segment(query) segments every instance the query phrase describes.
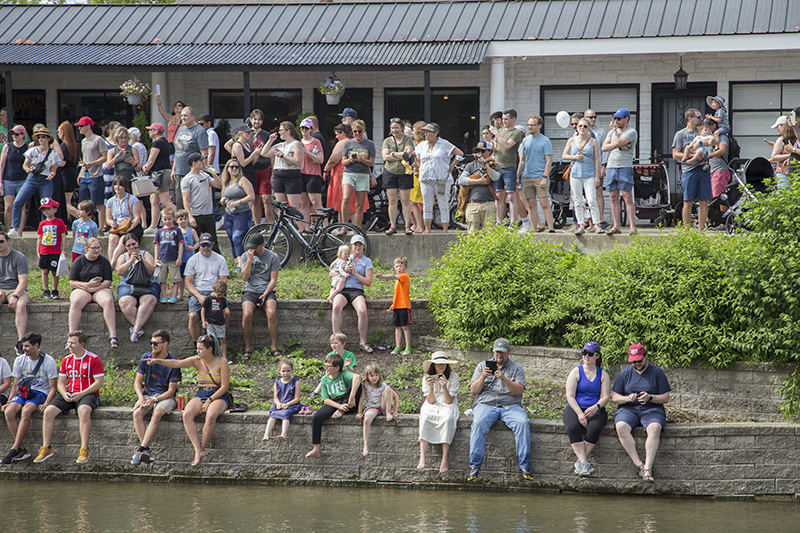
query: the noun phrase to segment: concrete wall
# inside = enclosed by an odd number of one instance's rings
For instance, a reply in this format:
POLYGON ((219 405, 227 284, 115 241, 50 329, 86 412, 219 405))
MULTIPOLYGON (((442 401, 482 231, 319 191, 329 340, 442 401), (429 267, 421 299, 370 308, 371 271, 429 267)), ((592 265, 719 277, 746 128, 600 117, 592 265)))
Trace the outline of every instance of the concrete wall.
MULTIPOLYGON (((560 421, 532 420, 532 481, 523 481, 517 473, 513 434, 500 423, 488 435, 484 466, 477 481, 467 484, 469 436, 471 417, 461 417, 451 451, 450 472, 439 474, 440 446, 432 446, 427 469, 418 470, 418 416, 405 414, 392 423, 379 418, 372 426, 371 453, 363 458, 361 428, 354 416, 327 422, 323 429, 322 459, 307 459, 303 456, 310 448, 310 416, 294 416, 287 443, 273 439, 265 443, 261 441, 268 415, 262 412, 221 415, 202 467, 190 467, 193 452, 177 412, 169 415, 162 423, 152 447, 156 462, 149 466, 134 467, 129 462, 138 445, 133 428, 129 409, 101 408, 94 414, 89 463, 76 466, 79 442, 77 417, 73 414, 58 417, 52 445, 56 454, 45 463, 34 464, 29 460, 2 468, 0 479, 45 479, 112 480, 230 483, 278 483, 328 485, 389 485, 395 487, 492 490, 555 490, 600 493, 706 496, 748 499, 762 496, 796 498, 800 490, 800 426, 787 424, 704 424, 670 425, 664 433, 655 466, 655 485, 641 481, 609 424, 590 460, 597 470, 590 478, 579 479, 572 473, 575 459, 560 421)), ((34 455, 40 441, 41 419, 37 414, 25 444, 34 455)), ((0 448, 5 453, 12 443, 6 431, 0 432, 0 448)), ((635 430, 640 454, 644 447, 642 430, 635 430)))
MULTIPOLYGON (((789 365, 774 365, 767 363, 752 365, 737 363, 726 369, 701 369, 696 363, 687 368, 664 368, 672 389, 667 409, 675 411, 681 421, 701 417, 722 422, 733 420, 780 421, 784 419, 780 407, 783 402, 777 390, 783 381, 794 369, 789 365)), ((525 368, 526 376, 561 383, 565 381, 568 374, 579 362, 580 355, 578 350, 562 348, 514 346, 511 351, 511 357, 525 368)), ((477 362, 485 360, 489 354, 485 352, 451 350, 456 356, 477 362)), ((421 340, 430 350, 443 349, 450 350, 448 343, 439 339, 425 338, 421 340)), ((613 380, 625 364, 616 364, 606 368, 613 380)))

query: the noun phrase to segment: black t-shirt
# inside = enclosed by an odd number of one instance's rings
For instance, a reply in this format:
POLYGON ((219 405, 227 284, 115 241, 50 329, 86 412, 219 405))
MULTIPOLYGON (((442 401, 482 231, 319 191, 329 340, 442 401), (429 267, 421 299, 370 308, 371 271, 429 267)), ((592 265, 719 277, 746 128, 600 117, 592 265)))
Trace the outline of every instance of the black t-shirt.
POLYGON ((313 137, 319 140, 323 148, 323 152, 324 158, 321 167, 324 168, 327 162, 330 155, 331 150, 326 138, 322 133, 318 131, 312 134, 312 138, 313 137))
POLYGON ((70 281, 88 282, 97 277, 101 277, 103 281, 112 279, 112 268, 108 259, 101 255, 95 261, 89 261, 85 255, 81 255, 72 265, 69 276, 70 281))
POLYGON ((223 297, 206 296, 202 307, 206 310, 206 322, 215 325, 225 325, 225 320, 224 311, 228 306, 227 298, 223 297))
MULTIPOLYGON (((262 129, 257 135, 251 137, 249 143, 252 148, 260 150, 269 140, 270 133, 262 129)), ((270 158, 259 156, 257 162, 253 164, 253 168, 257 170, 264 170, 271 167, 270 158)))
POLYGON ((170 162, 169 158, 171 151, 170 145, 164 137, 162 137, 152 142, 151 150, 155 148, 160 150, 155 160, 151 170, 154 171, 164 170, 170 168, 170 162))

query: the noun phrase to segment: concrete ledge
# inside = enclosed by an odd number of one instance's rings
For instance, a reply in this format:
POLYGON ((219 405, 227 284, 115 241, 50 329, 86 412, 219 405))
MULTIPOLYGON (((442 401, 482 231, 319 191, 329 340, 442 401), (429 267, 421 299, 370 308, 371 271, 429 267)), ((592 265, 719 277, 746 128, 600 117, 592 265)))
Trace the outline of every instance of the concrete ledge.
MULTIPOLYGON (((486 457, 479 479, 466 484, 471 417, 461 417, 451 451, 450 472, 439 474, 440 446, 431 446, 427 469, 418 470, 418 416, 405 414, 395 421, 375 420, 371 435, 371 453, 363 458, 361 424, 353 417, 327 421, 323 429, 322 459, 307 459, 303 456, 310 448, 310 416, 293 416, 289 441, 261 441, 268 415, 265 411, 221 415, 202 467, 190 467, 193 453, 178 412, 164 418, 152 448, 157 461, 149 466, 133 467, 129 461, 138 444, 133 428, 130 408, 99 408, 94 414, 89 463, 76 465, 79 444, 78 421, 74 414, 62 415, 56 421, 53 445, 55 455, 45 463, 34 464, 29 460, 11 465, 0 470, 0 479, 58 479, 149 482, 235 483, 402 487, 425 489, 512 491, 572 491, 592 493, 651 494, 662 496, 707 496, 730 499, 767 497, 791 500, 800 492, 800 426, 791 424, 701 424, 669 425, 663 435, 655 467, 656 484, 643 483, 618 441, 611 425, 607 426, 590 460, 597 470, 591 477, 578 479, 572 472, 575 459, 561 421, 531 420, 533 482, 523 481, 517 472, 513 434, 501 424, 495 425, 487 438, 486 457)), ((41 417, 36 415, 25 443, 34 456, 41 440, 41 417)), ((9 434, 3 431, 0 446, 4 454, 11 445, 9 434)), ((634 433, 643 454, 643 433, 639 427, 634 433)))

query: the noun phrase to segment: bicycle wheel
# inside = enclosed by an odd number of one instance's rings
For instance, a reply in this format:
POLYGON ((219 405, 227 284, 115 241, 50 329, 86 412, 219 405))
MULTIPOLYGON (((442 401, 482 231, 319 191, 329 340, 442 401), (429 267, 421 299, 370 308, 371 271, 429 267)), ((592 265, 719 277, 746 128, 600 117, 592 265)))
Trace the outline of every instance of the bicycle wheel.
POLYGON ((370 240, 364 231, 360 228, 348 223, 337 223, 328 226, 323 230, 318 239, 314 248, 314 251, 320 263, 326 267, 336 260, 339 246, 344 245, 349 245, 351 238, 357 234, 364 238, 365 244, 364 256, 369 256, 371 251, 370 240))
POLYGON ((292 255, 293 249, 293 244, 291 236, 285 228, 279 226, 270 244, 269 240, 273 230, 274 224, 266 224, 261 224, 251 227, 245 235, 242 242, 246 243, 248 239, 252 234, 259 233, 263 236, 268 249, 277 254, 283 268, 288 263, 292 255))

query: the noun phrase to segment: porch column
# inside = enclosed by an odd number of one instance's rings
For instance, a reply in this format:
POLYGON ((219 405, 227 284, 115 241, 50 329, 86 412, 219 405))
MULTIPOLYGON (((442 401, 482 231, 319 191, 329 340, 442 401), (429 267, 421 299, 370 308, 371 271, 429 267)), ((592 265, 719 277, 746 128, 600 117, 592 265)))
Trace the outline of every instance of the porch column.
POLYGON ((426 123, 430 123, 432 119, 431 116, 431 92, 430 71, 425 69, 424 74, 424 119, 426 123))
POLYGON ((13 101, 12 96, 12 71, 4 71, 5 89, 5 94, 7 113, 7 119, 8 129, 10 130, 14 125, 13 101))
POLYGON ((153 95, 150 99, 150 115, 152 123, 158 122, 163 124, 166 128, 167 124, 165 122, 159 111, 155 95, 156 85, 160 87, 161 95, 162 107, 169 112, 172 113, 172 100, 169 99, 168 89, 166 79, 166 72, 151 72, 151 87, 153 91, 153 95))
POLYGON ((245 119, 250 116, 251 109, 250 98, 250 75, 249 71, 243 71, 243 94, 244 106, 243 110, 245 119))
POLYGON ((505 107, 505 62, 504 58, 491 58, 491 65, 490 90, 490 108, 486 117, 488 122, 488 115, 496 111, 502 111, 505 107))

